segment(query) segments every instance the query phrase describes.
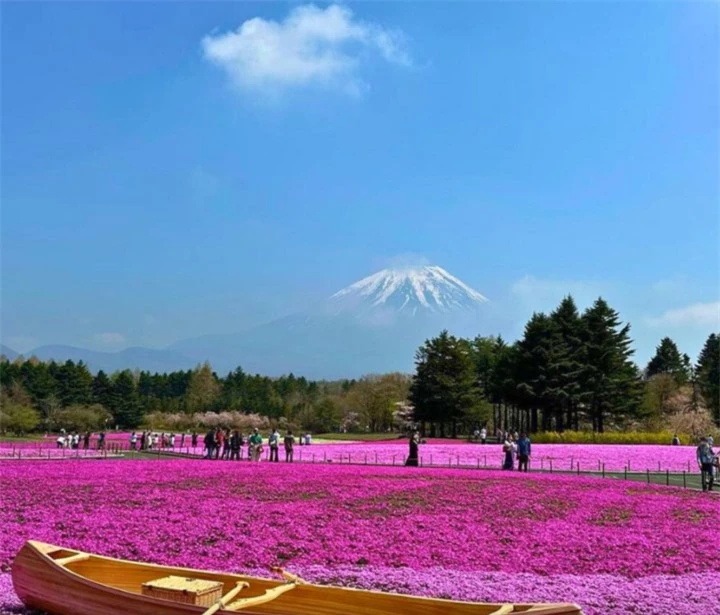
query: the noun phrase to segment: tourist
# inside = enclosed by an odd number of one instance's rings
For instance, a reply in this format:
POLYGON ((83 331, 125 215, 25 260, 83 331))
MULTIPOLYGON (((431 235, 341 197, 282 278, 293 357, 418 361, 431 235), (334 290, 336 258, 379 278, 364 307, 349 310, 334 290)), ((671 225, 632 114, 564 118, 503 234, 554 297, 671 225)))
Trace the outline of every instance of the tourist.
POLYGON ((140 436, 139 441, 140 447, 140 451, 145 450, 146 446, 146 433, 147 432, 143 431, 140 436))
POLYGON ((713 473, 714 453, 706 437, 702 437, 696 452, 697 462, 701 472, 701 479, 702 491, 712 491, 714 479, 713 473))
POLYGON ((672 445, 676 446, 681 444, 680 440, 677 434, 674 434, 674 435, 672 439, 672 445))
POLYGON ((412 435, 409 440, 409 454, 405 464, 406 466, 417 467, 419 464, 418 455, 420 436, 418 431, 416 430, 412 435))
POLYGON ((233 430, 229 440, 230 446, 230 460, 240 460, 241 440, 240 435, 237 430, 233 430))
POLYGON ((284 445, 286 458, 285 461, 288 462, 293 462, 293 453, 294 437, 291 430, 288 430, 284 438, 284 445))
POLYGON ((308 446, 312 444, 312 437, 310 433, 307 433, 305 436, 305 445, 308 446))
POLYGON ((191 444, 194 450, 197 446, 198 442, 198 435, 196 431, 193 431, 191 437, 191 444))
POLYGON ((511 437, 508 433, 503 444, 504 460, 503 465, 503 469, 508 470, 514 470, 514 449, 512 439, 512 435, 511 437))
POLYGON ((97 447, 97 450, 104 450, 105 446, 105 437, 106 435, 104 431, 100 431, 97 447))
POLYGON ((64 435, 61 434, 56 440, 57 448, 64 448, 66 439, 65 439, 64 435))
POLYGON ((86 431, 83 438, 83 446, 84 450, 88 450, 90 447, 90 443, 91 433, 88 431, 86 431))
POLYGON ((528 463, 531 452, 531 442, 527 434, 523 432, 517 442, 518 467, 518 471, 528 471, 528 463))
POLYGON ((171 433, 169 437, 169 444, 171 449, 174 450, 175 446, 175 441, 176 437, 174 433, 171 433))
POLYGON ((279 462, 279 441, 280 435, 276 428, 271 434, 269 438, 268 442, 270 449, 270 461, 279 462))
POLYGON ((135 451, 137 446, 137 435, 135 431, 134 430, 131 434, 130 439, 130 446, 131 450, 135 451))
POLYGON ((204 438, 204 447, 207 452, 204 458, 208 459, 212 459, 215 446, 215 429, 210 429, 206 434, 204 438))
POLYGON ((224 432, 220 428, 216 428, 215 433, 215 459, 219 459, 224 443, 224 432))
POLYGON ((229 460, 231 448, 230 443, 230 439, 231 433, 229 429, 223 432, 223 448, 221 458, 224 460, 229 460))
POLYGON ((486 443, 487 435, 487 430, 484 426, 480 431, 480 439, 482 444, 484 444, 486 443))
POLYGON ((251 461, 255 461, 259 462, 261 460, 262 448, 262 444, 263 440, 257 428, 253 428, 253 434, 249 437, 250 447, 250 457, 251 461))
POLYGON ((713 434, 708 434, 707 439, 708 444, 712 450, 713 446, 714 448, 714 439, 712 435, 713 434))

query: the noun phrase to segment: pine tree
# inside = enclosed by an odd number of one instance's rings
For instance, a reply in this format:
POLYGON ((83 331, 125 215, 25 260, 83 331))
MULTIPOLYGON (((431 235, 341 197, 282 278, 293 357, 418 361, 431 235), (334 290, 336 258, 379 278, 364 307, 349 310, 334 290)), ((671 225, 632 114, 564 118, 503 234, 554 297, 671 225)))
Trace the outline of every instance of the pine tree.
POLYGON ((446 424, 450 424, 453 437, 457 436, 457 424, 463 420, 465 413, 474 407, 479 399, 471 346, 466 340, 456 338, 443 330, 438 337, 426 341, 416 354, 416 370, 410 389, 410 399, 415 408, 415 420, 422 423, 429 422, 433 433, 438 423, 443 437, 446 424))
POLYGON ((67 407, 71 405, 86 405, 91 403, 92 395, 92 385, 93 379, 86 365, 81 361, 76 364, 71 360, 67 360, 59 369, 56 377, 57 385, 57 395, 63 407, 67 407))
POLYGON ((93 379, 92 390, 92 396, 94 403, 99 404, 111 411, 117 404, 117 398, 114 391, 113 383, 104 371, 100 370, 93 379))
POLYGON ((649 378, 659 374, 670 374, 680 386, 688 381, 690 375, 688 369, 689 358, 685 355, 681 355, 675 342, 668 337, 664 337, 656 349, 656 353, 649 362, 646 369, 646 377, 649 378))
POLYGON ((138 426, 142 419, 142 408, 138 396, 136 383, 133 374, 129 370, 125 370, 115 375, 113 385, 113 405, 109 408, 116 423, 125 428, 133 428, 138 426))
POLYGON ((720 335, 712 333, 707 339, 700 353, 695 371, 698 384, 708 407, 716 423, 720 426, 720 335))
MULTIPOLYGON (((526 325, 523 337, 517 344, 517 358, 515 378, 516 384, 518 406, 531 412, 531 430, 537 426, 537 412, 542 411, 542 427, 544 431, 550 429, 550 422, 552 401, 548 387, 550 376, 553 336, 553 323, 545 313, 534 313, 526 325)), ((510 428, 506 423, 504 429, 510 428)))
POLYGON ((638 410, 641 390, 637 368, 630 358, 634 352, 631 347, 632 341, 629 336, 630 324, 622 326, 618 313, 609 306, 604 299, 600 298, 582 315, 583 367, 581 378, 583 390, 582 398, 589 409, 595 431, 604 432, 605 418, 612 417, 620 419, 638 410))
POLYGON ((566 427, 577 427, 579 420, 577 414, 580 392, 580 376, 582 369, 582 343, 581 336, 582 324, 576 304, 571 296, 566 296, 550 316, 552 341, 548 362, 547 396, 556 419, 557 430, 561 431, 566 427))

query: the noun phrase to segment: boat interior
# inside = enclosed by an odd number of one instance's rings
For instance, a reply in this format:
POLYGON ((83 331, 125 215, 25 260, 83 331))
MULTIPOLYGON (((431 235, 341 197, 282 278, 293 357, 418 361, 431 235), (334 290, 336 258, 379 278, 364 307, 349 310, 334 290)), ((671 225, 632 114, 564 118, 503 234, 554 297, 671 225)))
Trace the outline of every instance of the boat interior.
POLYGON ((583 615, 577 606, 568 604, 486 604, 427 599, 404 595, 365 591, 309 584, 294 575, 281 570, 276 570, 285 578, 276 580, 182 568, 175 568, 108 558, 36 542, 31 542, 34 548, 60 566, 86 580, 108 588, 141 596, 143 584, 171 575, 222 582, 222 600, 207 608, 198 606, 178 603, 178 612, 208 615, 238 612, 261 615, 346 615, 350 613, 369 615, 505 615, 513 613, 531 613, 535 615, 583 615))

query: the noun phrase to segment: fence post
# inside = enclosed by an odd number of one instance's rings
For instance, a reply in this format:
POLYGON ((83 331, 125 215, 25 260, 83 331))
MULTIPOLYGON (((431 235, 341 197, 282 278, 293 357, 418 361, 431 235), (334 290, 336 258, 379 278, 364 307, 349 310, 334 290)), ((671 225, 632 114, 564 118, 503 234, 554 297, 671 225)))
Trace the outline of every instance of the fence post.
POLYGON ((364 458, 364 462, 366 466, 367 464, 367 453, 365 453, 364 458))
POLYGON ((375 454, 375 465, 378 465, 378 455, 376 451, 375 454))
POLYGON ((683 487, 686 488, 687 488, 686 481, 686 473, 683 469, 683 487))
POLYGON ((477 469, 481 468, 480 467, 480 461, 478 457, 477 462, 477 469))
POLYGON ((603 463, 602 466, 602 477, 605 478, 605 463, 603 463))
POLYGON ((650 476, 649 469, 646 470, 647 476, 647 483, 650 484, 650 476))
POLYGON ((627 480, 627 466, 625 466, 624 469, 624 479, 627 480))
POLYGON ((666 469, 666 485, 668 486, 670 485, 669 476, 669 469, 666 469))
POLYGON ((628 459, 627 463, 627 467, 629 471, 630 469, 630 462, 628 459))
POLYGON ((553 468, 552 459, 549 460, 550 466, 550 471, 552 474, 553 468))
POLYGON ((433 464, 432 457, 432 453, 430 456, 430 466, 434 465, 433 464))
POLYGON ((579 461, 576 465, 577 470, 577 474, 579 477, 580 473, 580 466, 579 461))

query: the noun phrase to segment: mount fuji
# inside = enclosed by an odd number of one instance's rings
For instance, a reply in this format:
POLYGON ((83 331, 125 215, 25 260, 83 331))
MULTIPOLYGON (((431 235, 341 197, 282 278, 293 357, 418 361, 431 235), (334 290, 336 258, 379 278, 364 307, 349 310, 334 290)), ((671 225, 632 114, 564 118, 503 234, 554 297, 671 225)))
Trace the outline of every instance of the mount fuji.
POLYGON ((422 312, 435 313, 451 313, 455 311, 474 310, 487 301, 485 297, 440 267, 436 266, 421 266, 423 267, 385 269, 363 279, 333 294, 329 300, 329 306, 344 311, 365 312, 380 309, 415 315, 422 312))
MULTIPOLYGON (((458 335, 476 335, 487 318, 484 296, 437 265, 383 269, 340 290, 310 309, 233 334, 207 335, 179 341, 164 349, 130 348, 117 352, 97 352, 69 346, 43 346, 24 354, 27 358, 34 355, 43 360, 83 360, 93 372, 101 369, 108 372, 126 368, 160 372, 191 368, 208 359, 216 372, 224 374, 240 366, 247 372, 276 376, 292 372, 313 379, 355 378, 364 374, 396 371, 412 372, 415 352, 425 339, 436 335, 445 328, 458 335)), ((3 352, 11 358, 15 353, 3 347, 3 352)))
POLYGON ((343 288, 309 311, 297 313, 233 335, 209 335, 181 341, 168 348, 174 352, 208 361, 221 373, 240 365, 247 371, 275 375, 291 372, 315 379, 327 379, 359 377, 364 374, 394 371, 410 372, 413 368, 414 354, 423 341, 445 328, 459 334, 476 334, 483 315, 483 306, 488 299, 439 266, 421 266, 384 269, 343 288))

